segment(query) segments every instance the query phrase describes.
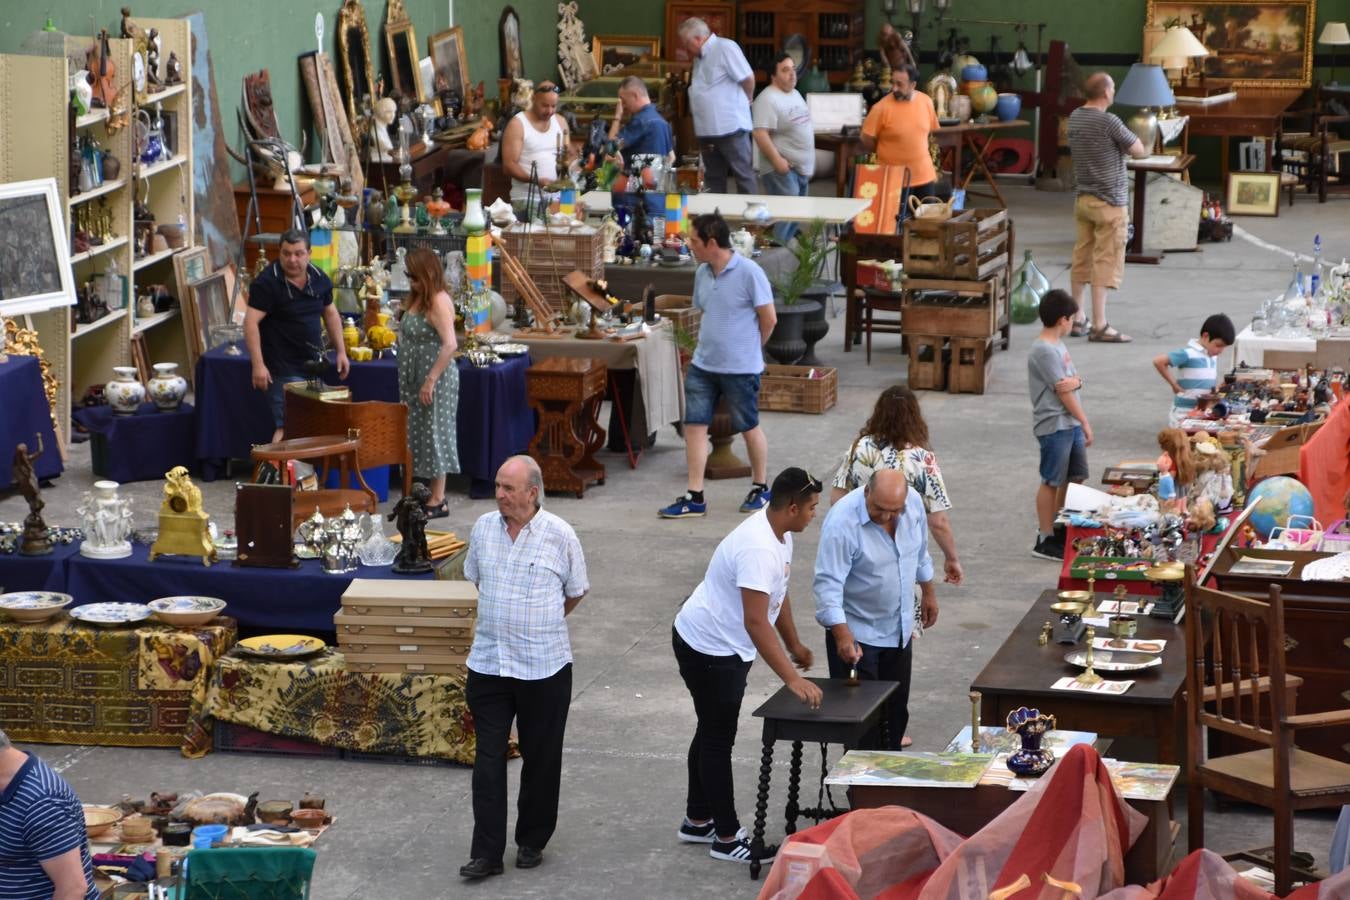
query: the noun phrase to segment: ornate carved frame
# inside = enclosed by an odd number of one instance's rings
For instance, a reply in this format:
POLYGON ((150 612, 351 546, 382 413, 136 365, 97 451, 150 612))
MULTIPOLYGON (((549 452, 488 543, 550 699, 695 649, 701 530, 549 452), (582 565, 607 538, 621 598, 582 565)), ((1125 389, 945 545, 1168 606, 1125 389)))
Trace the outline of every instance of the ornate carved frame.
POLYGON ((364 76, 368 90, 372 96, 375 90, 375 81, 370 52, 370 42, 365 12, 360 0, 345 0, 338 14, 337 45, 342 64, 348 116, 351 122, 357 121, 363 97, 357 96, 356 73, 352 71, 351 52, 356 48, 352 45, 353 33, 359 35, 360 49, 364 59, 364 76))

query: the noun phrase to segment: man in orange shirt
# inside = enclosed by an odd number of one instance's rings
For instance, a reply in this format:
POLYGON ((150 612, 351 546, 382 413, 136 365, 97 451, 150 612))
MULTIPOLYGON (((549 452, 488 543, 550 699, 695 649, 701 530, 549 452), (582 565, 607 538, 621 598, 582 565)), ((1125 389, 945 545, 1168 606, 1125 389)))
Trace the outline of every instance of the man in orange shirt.
POLYGON ((916 90, 918 71, 914 66, 906 65, 892 70, 892 93, 877 102, 868 113, 861 130, 861 144, 864 150, 876 153, 879 164, 909 167, 911 174, 911 194, 923 198, 936 194, 937 175, 929 149, 929 136, 940 127, 931 97, 916 90))

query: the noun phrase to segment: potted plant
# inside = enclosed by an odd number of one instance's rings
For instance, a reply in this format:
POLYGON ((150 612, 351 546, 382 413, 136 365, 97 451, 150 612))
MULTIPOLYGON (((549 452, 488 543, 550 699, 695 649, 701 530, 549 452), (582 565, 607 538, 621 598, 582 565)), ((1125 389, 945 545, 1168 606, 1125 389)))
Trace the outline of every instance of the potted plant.
POLYGON ((777 323, 765 347, 766 352, 779 364, 790 365, 814 356, 812 349, 828 330, 828 323, 824 321, 824 304, 807 298, 816 283, 816 273, 829 250, 824 240, 825 222, 817 218, 799 232, 792 250, 793 265, 787 272, 774 281, 775 307, 777 323))

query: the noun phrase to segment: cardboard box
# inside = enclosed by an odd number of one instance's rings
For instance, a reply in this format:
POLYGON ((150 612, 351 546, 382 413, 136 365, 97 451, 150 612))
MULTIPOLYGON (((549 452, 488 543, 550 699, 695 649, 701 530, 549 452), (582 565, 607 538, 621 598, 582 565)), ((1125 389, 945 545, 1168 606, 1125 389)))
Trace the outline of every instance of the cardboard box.
POLYGON ((440 675, 466 675, 467 654, 436 654, 424 653, 409 657, 394 653, 347 652, 343 650, 347 671, 361 673, 435 674, 440 675))
POLYGON ((1300 466, 1300 449, 1324 423, 1315 423, 1287 427, 1273 434, 1263 446, 1267 454, 1259 458, 1251 474, 1251 482, 1254 483, 1271 476, 1284 475, 1297 476, 1300 466))
POLYGON ((369 616, 425 616, 435 618, 465 619, 476 616, 477 600, 477 587, 468 581, 429 580, 354 579, 341 597, 341 609, 350 615, 369 616))
POLYGON ((473 620, 467 621, 463 618, 408 616, 361 615, 340 611, 333 617, 339 644, 348 639, 382 637, 395 641, 411 639, 415 641, 438 640, 460 640, 471 639, 473 632, 473 620))

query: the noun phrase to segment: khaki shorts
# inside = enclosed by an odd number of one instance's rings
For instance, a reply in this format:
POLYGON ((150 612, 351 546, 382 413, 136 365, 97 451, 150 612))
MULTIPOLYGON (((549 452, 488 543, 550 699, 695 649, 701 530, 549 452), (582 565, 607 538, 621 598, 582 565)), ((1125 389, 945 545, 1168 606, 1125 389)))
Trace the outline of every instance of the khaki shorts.
POLYGON ((1075 206, 1076 238, 1072 259, 1071 282, 1077 284, 1084 283, 1116 289, 1120 286, 1123 274, 1128 217, 1126 208, 1114 206, 1093 195, 1078 195, 1075 206))

